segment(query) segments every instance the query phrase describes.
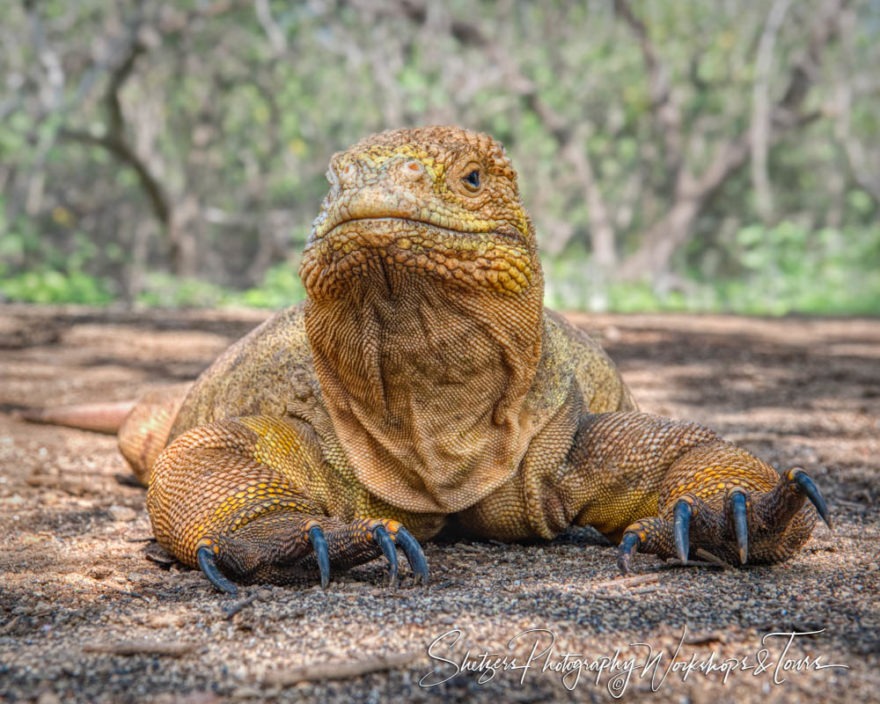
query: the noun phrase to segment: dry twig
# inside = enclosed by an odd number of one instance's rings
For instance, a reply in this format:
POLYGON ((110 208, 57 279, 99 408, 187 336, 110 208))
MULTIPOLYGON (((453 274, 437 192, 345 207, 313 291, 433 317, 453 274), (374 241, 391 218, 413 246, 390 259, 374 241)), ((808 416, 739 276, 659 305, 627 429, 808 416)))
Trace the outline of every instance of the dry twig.
POLYGON ((230 620, 237 614, 260 598, 260 592, 256 591, 244 599, 238 601, 228 607, 223 609, 226 619, 230 620))
POLYGON ((641 575, 635 575, 624 577, 618 577, 601 582, 596 583, 592 585, 592 589, 603 589, 609 587, 631 587, 648 583, 655 583, 659 581, 658 575, 654 574, 645 574, 641 575))
POLYGON ((302 682, 349 679, 376 672, 391 670, 403 667, 421 657, 421 653, 410 652, 385 655, 378 655, 368 659, 345 661, 334 661, 305 665, 291 670, 269 673, 264 680, 264 685, 287 686, 302 682))
POLYGON ((196 645, 191 643, 169 642, 161 642, 142 640, 132 640, 106 644, 102 643, 88 643, 82 647, 83 652, 130 656, 135 655, 153 655, 173 657, 181 657, 190 653, 196 649, 196 645))
POLYGON ((699 548, 695 551, 696 555, 713 565, 718 566, 724 569, 733 569, 733 566, 729 563, 702 548, 699 548))

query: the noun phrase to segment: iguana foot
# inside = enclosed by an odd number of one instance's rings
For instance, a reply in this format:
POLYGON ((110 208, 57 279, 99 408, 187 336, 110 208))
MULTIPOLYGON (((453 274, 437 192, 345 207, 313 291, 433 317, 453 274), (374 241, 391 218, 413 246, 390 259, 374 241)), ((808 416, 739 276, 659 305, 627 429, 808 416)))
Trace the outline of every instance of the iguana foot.
MULTIPOLYGON (((397 519, 368 517, 348 518, 359 513, 387 514, 377 500, 348 488, 324 465, 313 430, 297 420, 248 415, 194 428, 175 439, 158 457, 152 473, 146 501, 157 542, 188 566, 199 567, 217 589, 234 595, 237 591, 235 583, 262 583, 285 584, 316 580, 326 588, 332 568, 346 569, 385 555, 391 585, 397 584, 399 569, 397 548, 403 552, 419 584, 428 580, 427 562, 419 542, 397 519)), ((427 532, 415 514, 410 523, 421 537, 427 532)))
POLYGON ((658 516, 637 521, 626 528, 618 550, 618 565, 624 574, 629 573, 632 555, 639 551, 664 557, 677 557, 683 564, 699 549, 730 562, 759 564, 781 561, 791 556, 809 537, 816 520, 815 514, 804 505, 807 498, 830 529, 831 524, 826 503, 816 485, 803 469, 796 467, 787 471, 771 490, 761 491, 735 486, 702 498, 691 492, 681 494, 658 516))
POLYGON ((263 515, 228 533, 202 539, 196 551, 197 562, 203 573, 218 590, 235 595, 238 589, 230 578, 243 583, 263 582, 286 583, 301 581, 317 576, 323 589, 329 584, 331 562, 346 567, 366 562, 382 554, 388 562, 389 585, 397 586, 399 567, 397 548, 402 550, 413 572, 415 583, 427 583, 429 576, 427 562, 419 542, 399 522, 385 519, 362 519, 349 523, 326 517, 311 517, 281 511, 263 515))

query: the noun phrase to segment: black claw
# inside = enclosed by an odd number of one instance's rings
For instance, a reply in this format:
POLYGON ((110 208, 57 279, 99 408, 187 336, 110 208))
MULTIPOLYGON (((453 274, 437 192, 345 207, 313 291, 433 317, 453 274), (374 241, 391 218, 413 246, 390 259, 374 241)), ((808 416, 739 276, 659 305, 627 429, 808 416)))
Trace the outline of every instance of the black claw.
POLYGON ((745 493, 741 490, 737 490, 732 492, 729 498, 729 507, 732 514, 739 555, 740 563, 745 564, 748 558, 749 540, 749 534, 747 510, 747 499, 745 493))
POLYGON ((826 503, 814 481, 803 471, 796 471, 793 480, 801 492, 809 499, 816 509, 822 519, 830 530, 832 526, 826 503))
POLYGON ((689 552, 689 535, 690 523, 693 512, 691 505, 686 499, 679 499, 675 504, 673 513, 674 519, 674 535, 675 543, 679 559, 683 564, 687 563, 689 552))
POLYGON ((429 571, 426 559, 421 546, 411 533, 401 526, 396 533, 396 544, 401 547, 413 571, 415 583, 427 584, 429 577, 429 571))
POLYGON ((212 584, 219 590, 233 596, 237 595, 238 591, 237 587, 221 573, 217 567, 213 550, 207 546, 203 546, 197 549, 196 557, 199 567, 212 584))
POLYGON ((374 539, 380 546, 384 555, 389 563, 389 582, 392 586, 396 586, 398 574, 398 559, 394 543, 391 538, 386 527, 380 524, 373 528, 372 532, 374 539))
POLYGON ((319 526, 314 526, 308 530, 309 538, 317 559, 320 575, 320 581, 322 589, 326 589, 329 583, 330 577, 330 562, 328 546, 326 539, 322 530, 319 526))
POLYGON ((639 536, 633 532, 629 532, 624 534, 623 538, 619 545, 617 563, 620 570, 625 575, 630 574, 630 562, 632 555, 636 553, 641 543, 639 536))

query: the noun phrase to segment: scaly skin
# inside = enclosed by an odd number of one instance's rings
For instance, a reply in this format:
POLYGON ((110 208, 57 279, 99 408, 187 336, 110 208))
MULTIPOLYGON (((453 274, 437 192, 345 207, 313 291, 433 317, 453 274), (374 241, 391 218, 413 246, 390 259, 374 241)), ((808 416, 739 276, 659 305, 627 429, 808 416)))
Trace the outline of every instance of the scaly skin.
POLYGON ((309 296, 306 304, 281 312, 234 345, 202 375, 184 399, 160 399, 136 412, 119 437, 127 458, 149 482, 147 505, 158 542, 186 564, 200 566, 219 589, 234 592, 233 581, 285 583, 318 577, 325 586, 330 572, 385 555, 393 580, 398 571, 395 547, 402 549, 419 581, 429 573, 419 543, 451 525, 474 536, 504 540, 553 537, 572 525, 592 525, 621 544, 618 563, 626 572, 636 550, 684 560, 699 547, 732 562, 774 562, 789 558, 809 537, 817 517, 805 496, 828 518, 818 489, 800 469, 780 477, 770 466, 705 428, 639 413, 612 363, 591 339, 542 306, 543 283, 532 224, 519 198, 516 175, 501 146, 489 137, 450 126, 380 133, 333 157, 328 175, 331 186, 304 253, 300 273, 309 296))

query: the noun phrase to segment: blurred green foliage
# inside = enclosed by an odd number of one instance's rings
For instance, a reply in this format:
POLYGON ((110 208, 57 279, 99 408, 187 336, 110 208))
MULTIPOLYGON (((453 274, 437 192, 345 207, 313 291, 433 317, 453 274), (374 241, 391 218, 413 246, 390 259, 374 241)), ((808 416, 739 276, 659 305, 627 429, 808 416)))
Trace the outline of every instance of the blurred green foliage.
POLYGON ((73 234, 70 243, 70 251, 65 251, 40 237, 33 222, 21 216, 13 223, 3 222, 3 211, 0 209, 0 224, 5 232, 0 240, 0 301, 5 300, 38 303, 72 303, 102 305, 114 301, 113 286, 111 277, 99 277, 86 271, 87 264, 95 258, 95 248, 90 239, 81 233, 73 234), (23 262, 29 262, 29 266, 23 266, 23 262))
POLYGON ((204 307, 237 306, 277 309, 305 300, 305 292, 297 273, 297 265, 291 261, 273 265, 266 273, 260 285, 241 290, 234 290, 196 279, 176 277, 166 273, 151 273, 136 301, 141 305, 167 307, 204 307))
POLYGON ((0 10, 7 41, 0 59, 7 80, 0 90, 0 300, 102 304, 118 301, 163 306, 243 305, 276 308, 303 299, 295 261, 325 189, 324 170, 331 154, 374 131, 404 125, 450 122, 488 131, 504 142, 519 172, 523 199, 533 216, 543 252, 549 306, 572 309, 721 311, 769 314, 794 312, 880 314, 880 103, 875 74, 880 57, 880 0, 807 0, 791 4, 774 40, 766 93, 775 111, 765 169, 772 209, 761 209, 750 155, 729 167, 719 185, 701 193, 698 212, 669 236, 678 238, 672 255, 623 280, 617 274, 650 243, 649 232, 691 195, 681 183, 699 183, 716 160, 754 127, 754 96, 760 87, 756 57, 772 3, 676 1, 628 4, 642 25, 659 70, 652 72, 645 45, 613 2, 532 3, 453 0, 449 3, 250 0, 130 3, 45 1, 5 4, 0 10), (615 262, 597 261, 595 199, 605 206, 615 262), (818 29, 840 27, 812 54, 818 29), (661 116, 664 100, 678 112, 671 122, 661 116), (802 100, 782 105, 801 90, 802 100), (143 174, 155 181, 152 195, 143 174))
POLYGON ((738 230, 733 241, 740 270, 737 274, 713 279, 696 269, 664 289, 642 283, 612 283, 607 293, 609 299, 601 306, 589 298, 589 259, 586 255, 544 259, 549 281, 547 304, 560 309, 587 310, 599 307, 618 312, 709 312, 760 315, 783 315, 791 313, 880 315, 880 233, 877 228, 857 228, 812 230, 787 221, 771 228, 755 225, 738 230))

